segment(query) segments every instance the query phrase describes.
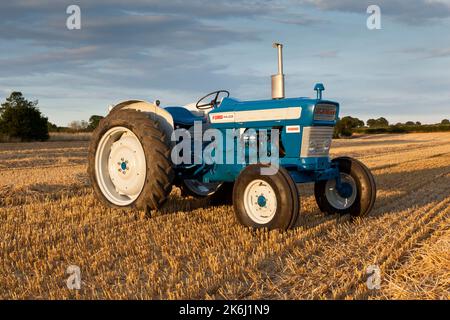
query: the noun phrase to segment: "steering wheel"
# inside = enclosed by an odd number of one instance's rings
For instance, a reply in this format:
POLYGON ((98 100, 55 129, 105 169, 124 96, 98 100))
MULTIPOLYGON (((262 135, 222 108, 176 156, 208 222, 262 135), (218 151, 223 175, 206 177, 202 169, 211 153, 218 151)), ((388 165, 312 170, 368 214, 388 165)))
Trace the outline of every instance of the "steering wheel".
POLYGON ((223 90, 219 90, 208 94, 200 99, 196 104, 196 108, 200 110, 206 110, 212 108, 214 108, 217 104, 220 94, 222 93, 226 94, 226 97, 229 97, 230 95, 229 91, 223 90), (208 100, 209 96, 214 98, 208 103, 204 103, 204 100, 208 100))

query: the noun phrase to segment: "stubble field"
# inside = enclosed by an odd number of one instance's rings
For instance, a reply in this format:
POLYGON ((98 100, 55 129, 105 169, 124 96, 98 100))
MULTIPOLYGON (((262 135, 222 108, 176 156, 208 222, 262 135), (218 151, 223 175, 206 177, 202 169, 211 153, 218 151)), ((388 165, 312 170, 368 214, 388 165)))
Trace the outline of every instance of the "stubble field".
POLYGON ((182 198, 175 188, 166 206, 150 218, 143 212, 104 208, 95 198, 86 173, 87 141, 71 141, 38 143, 0 144, 0 299, 108 298, 117 299, 209 299, 224 298, 237 299, 450 299, 450 133, 428 134, 388 135, 371 136, 333 142, 332 154, 353 156, 364 162, 374 173, 378 188, 378 197, 373 212, 363 220, 350 221, 348 217, 326 216, 319 211, 312 194, 312 186, 301 186, 301 216, 295 229, 287 232, 254 232, 238 225, 231 206, 207 207, 200 201, 182 198), (80 290, 69 290, 65 284, 69 275, 65 272, 70 265, 80 266, 82 283, 80 290), (381 270, 381 289, 368 289, 366 269, 372 264, 381 270))

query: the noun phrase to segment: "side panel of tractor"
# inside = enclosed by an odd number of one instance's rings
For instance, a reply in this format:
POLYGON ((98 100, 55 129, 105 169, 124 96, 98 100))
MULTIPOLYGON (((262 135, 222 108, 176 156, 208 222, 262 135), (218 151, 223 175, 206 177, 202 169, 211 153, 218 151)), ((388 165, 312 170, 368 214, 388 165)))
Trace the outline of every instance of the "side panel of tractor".
POLYGON ((279 100, 247 101, 240 101, 226 97, 222 102, 220 107, 209 112, 209 119, 212 127, 222 131, 223 137, 227 136, 227 129, 233 129, 240 133, 240 138, 234 140, 233 145, 227 145, 224 140, 224 159, 231 154, 234 154, 234 162, 214 165, 213 169, 204 176, 204 181, 234 181, 245 166, 249 164, 248 161, 244 164, 237 162, 236 154, 238 139, 242 139, 242 134, 251 128, 256 131, 264 129, 270 135, 271 129, 277 129, 279 133, 279 165, 284 167, 291 171, 296 171, 293 176, 297 183, 312 181, 320 179, 319 175, 324 174, 323 179, 333 177, 337 171, 323 172, 330 169, 329 152, 334 127, 339 111, 339 104, 333 102, 313 99, 295 98, 279 100), (315 175, 307 171, 316 171, 315 175))

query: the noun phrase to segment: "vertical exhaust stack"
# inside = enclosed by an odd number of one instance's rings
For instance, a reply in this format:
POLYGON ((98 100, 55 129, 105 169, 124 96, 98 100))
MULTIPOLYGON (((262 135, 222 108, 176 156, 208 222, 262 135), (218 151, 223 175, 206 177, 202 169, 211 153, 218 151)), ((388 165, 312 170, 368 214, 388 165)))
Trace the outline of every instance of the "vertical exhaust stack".
POLYGON ((282 53, 283 45, 279 43, 275 43, 274 42, 273 47, 278 49, 278 74, 274 75, 273 74, 271 78, 272 82, 272 99, 283 99, 285 96, 284 80, 283 67, 283 58, 282 53))

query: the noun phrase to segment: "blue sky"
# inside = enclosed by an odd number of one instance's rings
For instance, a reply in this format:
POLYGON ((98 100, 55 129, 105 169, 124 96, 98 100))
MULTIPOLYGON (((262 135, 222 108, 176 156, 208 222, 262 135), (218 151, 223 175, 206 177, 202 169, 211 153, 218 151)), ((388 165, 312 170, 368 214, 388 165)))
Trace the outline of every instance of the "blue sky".
POLYGON ((244 99, 270 99, 270 75, 276 72, 276 50, 271 47, 273 41, 285 43, 286 96, 313 96, 314 82, 323 82, 326 88, 325 97, 341 103, 342 115, 351 115, 364 119, 383 116, 392 122, 412 120, 433 123, 450 116, 450 0, 273 0, 232 1, 228 0, 153 0, 105 1, 17 0, 0 3, 0 100, 4 100, 12 90, 22 91, 28 99, 38 99, 41 111, 55 124, 66 125, 73 120, 87 120, 91 114, 106 114, 108 105, 127 99, 161 100, 163 105, 187 104, 216 89, 229 89, 234 97, 244 99), (71 3, 81 7, 81 30, 67 30, 66 25, 66 9, 71 3), (367 10, 369 4, 379 5, 382 13, 382 30, 367 30, 367 10))

